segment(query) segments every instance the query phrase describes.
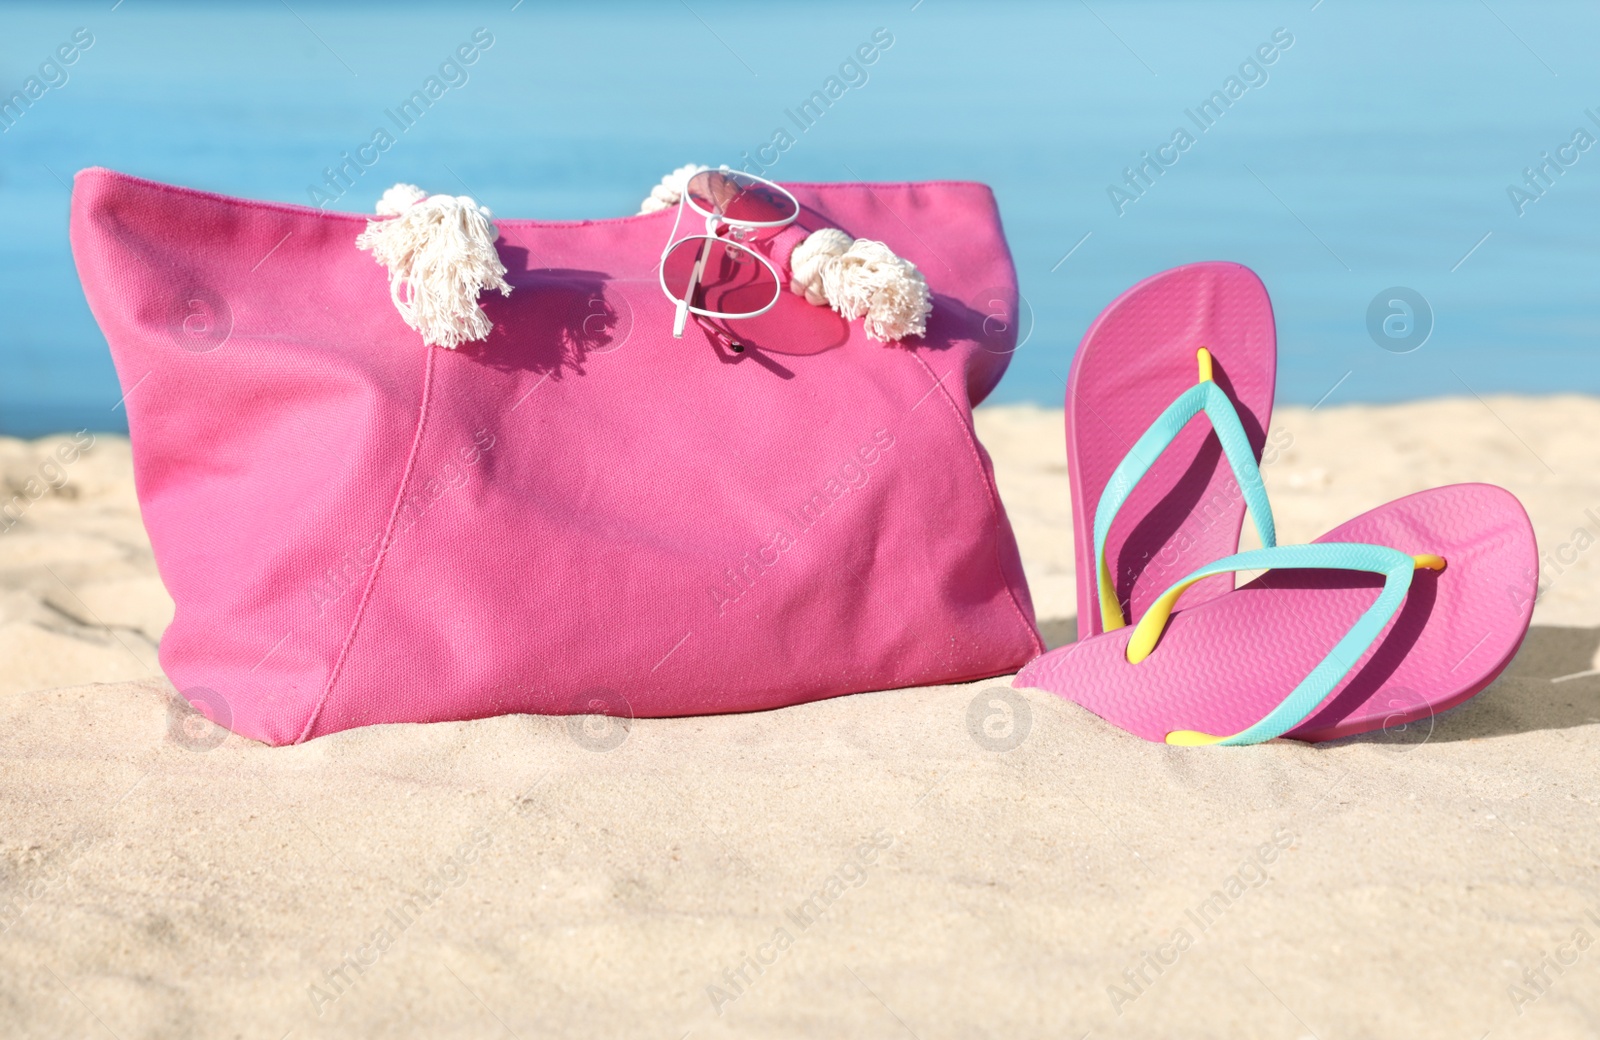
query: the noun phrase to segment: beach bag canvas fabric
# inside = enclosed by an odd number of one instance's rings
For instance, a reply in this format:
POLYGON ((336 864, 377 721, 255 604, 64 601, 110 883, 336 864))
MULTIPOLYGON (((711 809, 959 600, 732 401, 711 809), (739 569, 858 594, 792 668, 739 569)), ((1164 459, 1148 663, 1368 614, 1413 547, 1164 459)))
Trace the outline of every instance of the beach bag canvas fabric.
POLYGON ((1042 650, 1012 534, 971 411, 996 385, 1016 344, 1016 281, 991 191, 973 183, 792 185, 804 227, 831 226, 884 242, 923 271, 934 299, 925 337, 887 344, 867 340, 861 326, 787 291, 771 313, 733 325, 742 351, 695 322, 676 340, 656 268, 674 213, 585 221, 495 220, 511 295, 483 294, 493 332, 454 351, 425 345, 394 308, 384 268, 355 246, 367 217, 241 200, 90 169, 77 176, 70 234, 86 297, 109 345, 125 398, 141 513, 176 614, 160 643, 160 663, 178 690, 213 720, 251 738, 282 745, 366 724, 468 719, 510 713, 666 716, 765 709, 860 691, 978 679, 1013 672, 1042 650))

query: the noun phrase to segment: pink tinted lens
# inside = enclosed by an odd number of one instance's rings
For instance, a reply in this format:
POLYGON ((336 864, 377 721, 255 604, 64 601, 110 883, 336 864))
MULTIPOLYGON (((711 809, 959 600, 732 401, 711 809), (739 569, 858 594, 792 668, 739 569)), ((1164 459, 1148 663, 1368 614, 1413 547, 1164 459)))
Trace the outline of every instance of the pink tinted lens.
POLYGON ((770 269, 744 247, 718 238, 692 237, 675 244, 662 261, 663 281, 669 293, 677 300, 687 300, 691 306, 706 311, 732 315, 751 314, 761 311, 777 299, 780 288, 770 269), (689 287, 693 281, 695 287, 691 295, 689 287), (700 271, 697 279, 695 273, 698 264, 700 271))
POLYGON ((786 194, 761 181, 735 171, 703 171, 690 179, 686 188, 691 202, 704 211, 731 220, 762 224, 791 220, 798 215, 797 204, 786 194))

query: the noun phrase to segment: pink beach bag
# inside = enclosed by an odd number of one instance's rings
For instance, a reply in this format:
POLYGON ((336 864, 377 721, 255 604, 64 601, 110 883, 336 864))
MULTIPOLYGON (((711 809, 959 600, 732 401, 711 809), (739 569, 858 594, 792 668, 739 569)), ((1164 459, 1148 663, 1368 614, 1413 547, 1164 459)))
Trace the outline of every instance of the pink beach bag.
POLYGON ((991 190, 975 183, 788 185, 803 206, 800 224, 883 241, 923 271, 933 298, 924 336, 888 344, 868 340, 857 322, 787 292, 772 311, 737 328, 748 349, 732 352, 693 322, 678 340, 656 270, 674 213, 588 221, 497 220, 496 248, 513 293, 482 296, 492 333, 455 351, 426 346, 395 310, 384 268, 355 246, 366 217, 222 197, 91 168, 77 175, 70 234, 80 276, 124 389, 142 515, 177 614, 159 645, 162 667, 180 692, 215 722, 269 744, 287 744, 365 724, 468 719, 510 713, 664 716, 757 710, 867 690, 971 680, 1014 672, 1042 650, 1016 548, 971 411, 995 387, 1015 346, 1016 279, 991 190))

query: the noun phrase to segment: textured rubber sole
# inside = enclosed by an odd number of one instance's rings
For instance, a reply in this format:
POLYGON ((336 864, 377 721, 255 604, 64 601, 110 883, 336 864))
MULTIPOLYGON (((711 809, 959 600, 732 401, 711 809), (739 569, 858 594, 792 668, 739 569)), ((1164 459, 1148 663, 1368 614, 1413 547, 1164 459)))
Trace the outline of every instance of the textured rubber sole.
MULTIPOLYGON (((1483 484, 1459 484, 1417 493, 1369 511, 1328 532, 1317 542, 1363 542, 1445 557, 1445 571, 1417 570, 1404 603, 1378 639, 1339 685, 1288 737, 1305 741, 1320 741, 1421 720, 1460 704, 1486 687, 1508 664, 1525 637, 1537 593, 1537 550, 1530 522, 1519 501, 1506 490, 1483 484)), ((1047 653, 1024 668, 1014 683, 1055 692, 1133 734, 1158 742, 1177 729, 1224 735, 1239 732, 1266 715, 1326 654, 1377 596, 1382 577, 1352 572, 1283 570, 1268 572, 1234 591, 1195 606, 1183 599, 1151 655, 1136 666, 1125 659, 1131 628, 1112 631, 1047 653)))

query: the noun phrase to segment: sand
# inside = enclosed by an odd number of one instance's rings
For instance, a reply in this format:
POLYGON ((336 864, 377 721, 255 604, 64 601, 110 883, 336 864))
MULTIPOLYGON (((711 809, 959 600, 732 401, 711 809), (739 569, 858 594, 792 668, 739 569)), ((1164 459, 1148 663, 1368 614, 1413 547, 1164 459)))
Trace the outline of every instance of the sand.
MULTIPOLYGON (((0 539, 0 1036, 201 1037, 917 1037, 1596 1037, 1600 1026, 1600 690, 1600 584, 1590 535, 1600 535, 1599 399, 1567 397, 1280 409, 1273 424, 1294 442, 1266 471, 1283 542, 1305 540, 1364 509, 1422 487, 1470 479, 1504 484, 1526 502, 1548 562, 1533 632, 1506 676, 1468 705, 1400 734, 1198 753, 1144 743, 1045 693, 1009 693, 1006 681, 868 694, 751 716, 635 721, 614 751, 587 751, 560 719, 518 716, 456 724, 371 727, 277 750, 183 723, 153 653, 170 611, 137 516, 126 440, 103 435, 0 539), (1011 739, 972 736, 969 715, 1011 696, 1011 739)), ((979 413, 1047 634, 1058 645, 1075 633, 1071 547, 1060 412, 1008 407, 979 413)), ((60 440, 0 442, 0 475, 24 500, 60 440)))

